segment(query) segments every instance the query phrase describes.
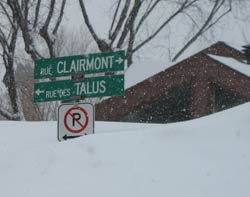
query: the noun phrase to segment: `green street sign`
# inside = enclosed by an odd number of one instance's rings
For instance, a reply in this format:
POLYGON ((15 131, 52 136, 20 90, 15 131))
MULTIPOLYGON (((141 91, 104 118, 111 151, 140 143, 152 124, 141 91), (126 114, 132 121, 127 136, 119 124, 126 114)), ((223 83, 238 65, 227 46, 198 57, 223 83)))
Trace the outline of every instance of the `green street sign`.
POLYGON ((81 72, 85 74, 99 73, 106 72, 120 71, 124 69, 125 51, 117 51, 115 52, 101 53, 84 55, 72 56, 37 60, 35 61, 34 78, 37 79, 51 78, 71 75, 73 73, 77 73, 81 72))
POLYGON ((34 102, 42 102, 62 100, 67 100, 72 97, 81 96, 84 98, 97 97, 107 96, 122 95, 124 94, 124 75, 112 75, 110 76, 105 76, 90 78, 86 78, 78 82, 73 82, 70 80, 53 81, 49 82, 35 83, 34 86, 34 102))

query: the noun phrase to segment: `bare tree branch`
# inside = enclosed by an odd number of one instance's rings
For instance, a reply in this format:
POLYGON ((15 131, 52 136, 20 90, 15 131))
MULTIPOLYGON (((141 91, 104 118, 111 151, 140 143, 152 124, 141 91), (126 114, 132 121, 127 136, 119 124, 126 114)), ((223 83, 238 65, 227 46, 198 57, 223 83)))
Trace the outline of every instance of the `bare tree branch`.
POLYGON ((115 11, 111 25, 109 32, 109 39, 111 39, 111 34, 114 24, 114 23, 116 19, 117 15, 121 2, 121 0, 119 0, 115 11))
POLYGON ((10 16, 8 11, 6 9, 2 2, 0 2, 0 5, 3 11, 4 11, 4 15, 8 18, 8 22, 13 26, 11 27, 15 27, 10 16))
POLYGON ((97 44, 100 50, 104 52, 105 51, 106 51, 110 50, 110 46, 103 40, 98 37, 89 20, 89 17, 88 17, 84 2, 81 0, 79 0, 79 2, 81 9, 82 13, 85 23, 87 26, 93 38, 97 44))
POLYGON ((37 26, 38 19, 40 10, 41 0, 38 0, 36 6, 35 13, 35 17, 33 26, 34 30, 37 26))
POLYGON ((55 0, 51 0, 49 11, 45 22, 43 26, 42 27, 39 32, 40 34, 44 39, 47 44, 49 51, 50 57, 55 57, 55 54, 53 48, 53 42, 50 37, 48 32, 48 28, 52 18, 54 12, 55 4, 55 0))
POLYGON ((34 47, 34 45, 31 34, 30 35, 30 30, 28 26, 28 22, 23 16, 23 14, 20 5, 18 1, 10 0, 7 1, 7 2, 9 6, 10 7, 13 14, 13 18, 14 18, 17 20, 18 24, 20 27, 23 34, 23 37, 25 45, 25 51, 29 54, 30 54, 32 59, 34 60, 42 57, 34 47))
POLYGON ((6 7, 0 1, 0 7, 3 11, 3 13, 6 13, 6 17, 8 18, 9 26, 9 30, 4 32, 1 26, 0 31, 0 43, 2 47, 2 52, 3 52, 2 56, 5 68, 5 73, 3 78, 3 82, 7 88, 11 106, 12 110, 12 113, 6 112, 8 111, 1 110, 0 114, 6 118, 8 119, 15 120, 19 120, 21 119, 20 112, 20 107, 18 103, 18 98, 15 79, 14 70, 14 57, 16 46, 18 30, 18 27, 16 22, 17 20, 17 15, 13 14, 13 16, 10 15, 7 11, 6 7))
POLYGON ((14 59, 14 54, 16 46, 18 31, 19 29, 17 25, 15 26, 14 27, 12 31, 12 34, 8 48, 10 54, 12 54, 12 59, 14 59))
POLYGON ((51 0, 51 1, 48 14, 45 22, 42 28, 41 27, 42 31, 47 31, 51 20, 54 12, 55 4, 55 0, 51 0))
POLYGON ((62 20, 64 12, 65 4, 66 4, 66 0, 63 0, 61 6, 60 13, 58 18, 56 24, 52 33, 55 35, 57 32, 62 20))
POLYGON ((135 38, 134 24, 133 23, 130 27, 130 35, 128 45, 126 56, 127 61, 128 65, 131 65, 133 61, 132 62, 133 49, 135 38))
POLYGON ((161 0, 156 0, 151 7, 149 7, 141 18, 136 28, 135 32, 138 33, 138 32, 140 28, 143 23, 154 9, 161 0))
MULTIPOLYGON (((5 23, 8 22, 10 23, 6 26, 0 26, 0 44, 2 48, 2 52, 1 56, 3 60, 5 66, 6 72, 4 73, 3 82, 7 88, 11 106, 11 112, 5 111, 7 110, 0 109, 0 114, 8 119, 14 120, 18 120, 22 119, 22 110, 16 84, 15 67, 16 62, 14 61, 18 35, 18 31, 21 30, 23 39, 25 46, 25 51, 30 55, 33 60, 43 57, 39 53, 35 44, 35 40, 37 36, 39 36, 35 30, 39 25, 40 29, 39 28, 40 37, 43 38, 49 50, 51 58, 55 53, 54 44, 55 38, 50 36, 51 27, 49 28, 53 20, 56 5, 55 4, 55 0, 51 0, 50 6, 48 10, 44 9, 44 14, 46 15, 46 19, 42 22, 42 19, 39 18, 41 6, 41 0, 38 0, 35 9, 35 16, 31 16, 32 9, 34 4, 34 0, 23 0, 19 1, 13 0, 7 0, 5 4, 0 0, 0 12, 1 16, 5 17, 5 23)), ((54 29, 54 34, 56 33, 61 23, 66 0, 63 0, 61 6, 60 13, 56 21, 54 29)))
MULTIPOLYGON (((159 32, 172 20, 180 13, 186 8, 187 8, 187 4, 188 0, 186 0, 181 6, 181 7, 172 14, 159 28, 158 26, 158 29, 151 35, 142 42, 136 46, 133 50, 133 52, 135 52, 141 48, 143 46, 150 41, 157 35, 158 35, 159 32)), ((191 5, 190 3, 189 7, 191 5)))
POLYGON ((229 9, 219 16, 214 22, 207 26, 207 29, 206 27, 202 33, 204 33, 205 32, 217 23, 222 19, 220 18, 222 18, 230 12, 231 12, 231 8, 229 8, 229 9))
POLYGON ((0 42, 2 46, 3 47, 8 46, 8 42, 6 37, 1 28, 0 31, 0 42))
POLYGON ((176 61, 177 58, 191 45, 194 41, 198 39, 198 37, 202 35, 203 34, 214 25, 223 17, 231 11, 231 2, 230 2, 228 10, 227 10, 219 16, 217 18, 214 22, 212 22, 214 18, 215 17, 217 12, 219 12, 221 7, 224 5, 225 1, 226 0, 216 0, 212 9, 210 12, 210 13, 203 25, 202 25, 197 33, 188 41, 174 57, 172 60, 172 61, 176 61))
POLYGON ((25 4, 22 0, 22 5, 24 8, 24 16, 27 21, 29 10, 28 6, 30 1, 31 0, 26 0, 25 4))
POLYGON ((140 7, 141 9, 142 1, 140 0, 135 0, 134 5, 126 21, 125 26, 122 33, 121 34, 120 38, 117 45, 117 48, 121 48, 122 44, 123 44, 126 37, 129 31, 130 30, 132 25, 134 25, 134 22, 138 14, 140 7))
MULTIPOLYGON (((79 0, 85 24, 87 25, 87 27, 98 46, 101 51, 111 50, 114 48, 125 48, 126 52, 127 52, 126 57, 128 62, 132 62, 132 55, 156 37, 166 26, 170 25, 170 22, 177 18, 177 17, 183 13, 189 17, 197 28, 201 24, 195 21, 194 17, 198 12, 203 18, 205 8, 204 7, 204 1, 208 6, 212 5, 213 9, 209 11, 210 18, 206 18, 205 20, 209 19, 203 23, 199 29, 203 29, 197 33, 200 33, 194 38, 190 38, 191 41, 187 43, 187 47, 184 46, 182 52, 186 50, 189 45, 193 42, 206 31, 211 28, 227 14, 232 10, 221 13, 224 7, 232 3, 232 0, 133 0, 135 1, 127 0, 125 1, 117 0, 116 10, 115 8, 113 17, 111 21, 111 25, 108 31, 108 36, 107 40, 102 39, 96 34, 99 33, 95 31, 92 24, 89 19, 85 6, 84 0, 79 0), (146 21, 150 22, 149 17, 153 15, 152 12, 157 11, 156 7, 160 7, 161 2, 163 6, 165 4, 169 5, 173 5, 173 3, 178 6, 175 11, 167 18, 161 22, 161 24, 146 37, 142 40, 139 40, 140 38, 139 32, 145 28, 146 21), (134 46, 136 42, 138 45, 134 46), (203 6, 199 5, 203 4, 203 6)), ((170 9, 165 13, 169 12, 170 9)))
POLYGON ((123 9, 120 15, 119 20, 114 31, 111 35, 110 40, 111 38, 111 40, 112 45, 114 41, 117 37, 119 31, 121 31, 121 28, 127 16, 128 11, 130 3, 131 3, 131 0, 126 0, 125 4, 124 5, 123 9))

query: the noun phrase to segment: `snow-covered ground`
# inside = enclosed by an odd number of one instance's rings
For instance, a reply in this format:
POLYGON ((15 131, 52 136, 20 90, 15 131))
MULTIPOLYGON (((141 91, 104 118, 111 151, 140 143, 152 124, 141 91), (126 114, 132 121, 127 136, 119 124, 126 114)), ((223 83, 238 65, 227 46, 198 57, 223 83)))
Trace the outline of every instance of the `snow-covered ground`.
POLYGON ((185 122, 169 124, 148 124, 101 122, 96 122, 95 134, 63 142, 57 142, 57 122, 16 122, 0 121, 1 136, 0 141, 0 197, 50 197, 54 196, 63 197, 76 197, 80 196, 99 197, 164 197, 168 196, 175 197, 250 197, 250 102, 238 107, 219 113, 199 119, 185 122))

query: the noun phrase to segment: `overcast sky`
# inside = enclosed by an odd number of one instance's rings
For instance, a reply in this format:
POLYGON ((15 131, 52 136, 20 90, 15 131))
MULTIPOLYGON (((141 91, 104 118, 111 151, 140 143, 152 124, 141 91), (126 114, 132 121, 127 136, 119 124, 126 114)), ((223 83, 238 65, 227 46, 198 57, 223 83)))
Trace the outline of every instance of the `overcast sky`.
MULTIPOLYGON (((183 56, 189 56, 198 51, 208 46, 214 42, 221 41, 225 41, 235 45, 246 45, 246 37, 250 41, 250 22, 249 18, 241 17, 245 20, 236 20, 235 18, 236 12, 228 15, 222 20, 212 34, 210 34, 198 40, 198 42, 192 46, 190 48, 183 56)), ((163 61, 168 58, 168 46, 172 47, 180 48, 182 44, 177 38, 183 38, 182 30, 186 27, 183 25, 177 24, 176 29, 171 29, 172 38, 168 38, 169 30, 164 31, 152 42, 142 51, 140 51, 140 56, 150 59, 157 59, 163 61)), ((113 0, 85 0, 87 11, 88 9, 89 18, 99 36, 106 38, 112 15, 111 13, 112 5, 113 0)), ((73 31, 80 26, 83 22, 83 18, 80 9, 79 5, 78 0, 71 0, 68 4, 65 14, 64 21, 64 25, 68 28, 73 31)), ((239 9, 237 13, 239 16, 239 9)))

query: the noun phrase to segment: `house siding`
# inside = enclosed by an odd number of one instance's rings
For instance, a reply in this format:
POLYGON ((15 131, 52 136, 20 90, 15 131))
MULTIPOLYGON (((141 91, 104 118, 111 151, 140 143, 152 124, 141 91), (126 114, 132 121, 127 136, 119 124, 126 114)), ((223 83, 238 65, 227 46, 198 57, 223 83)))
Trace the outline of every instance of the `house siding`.
POLYGON ((246 101, 250 101, 250 78, 210 58, 207 54, 221 55, 222 56, 235 58, 239 61, 244 61, 244 56, 240 52, 228 46, 221 42, 219 42, 198 53, 155 75, 126 90, 124 96, 110 98, 96 105, 96 120, 109 121, 118 121, 125 120, 130 114, 147 108, 155 102, 159 101, 162 97, 166 97, 174 89, 185 86, 185 84, 190 84, 190 106, 189 110, 191 119, 201 117, 213 113, 214 109, 214 91, 211 84, 217 83, 226 90, 233 92, 235 92, 246 101))

